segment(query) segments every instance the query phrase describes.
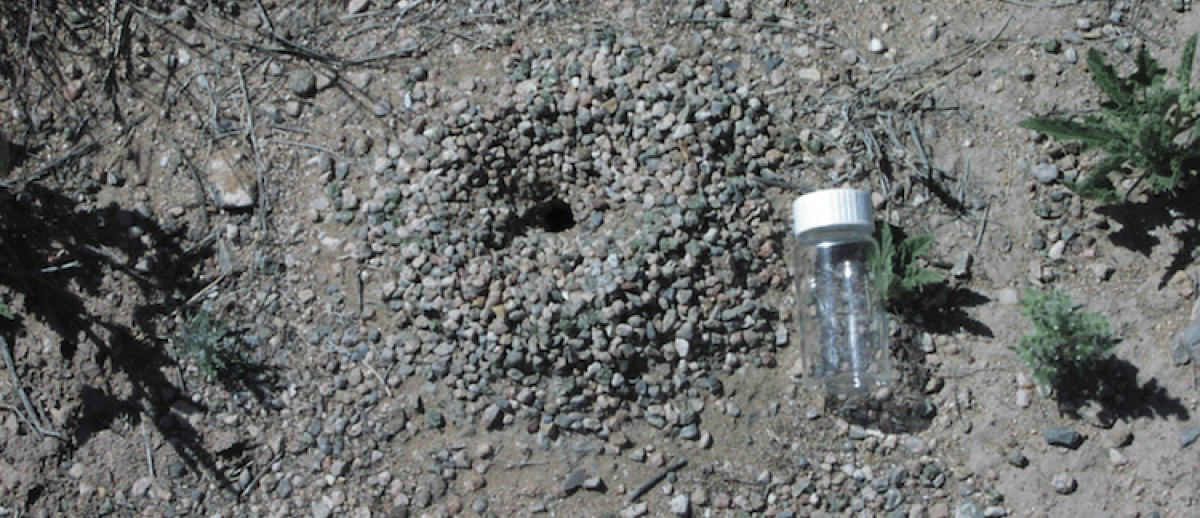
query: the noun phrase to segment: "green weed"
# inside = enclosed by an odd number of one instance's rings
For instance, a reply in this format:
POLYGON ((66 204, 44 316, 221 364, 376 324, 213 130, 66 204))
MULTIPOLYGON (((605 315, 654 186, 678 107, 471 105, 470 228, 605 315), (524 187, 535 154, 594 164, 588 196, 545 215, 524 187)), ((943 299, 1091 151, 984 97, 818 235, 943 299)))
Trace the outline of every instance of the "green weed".
POLYGON ((1069 295, 1056 290, 1046 292, 1030 290, 1021 302, 1021 313, 1033 323, 1035 331, 1022 337, 1018 346, 1012 348, 1023 362, 1032 367, 1032 377, 1046 388, 1051 388, 1060 391, 1072 387, 1086 387, 1089 379, 1093 377, 1101 362, 1110 356, 1117 341, 1112 335, 1107 318, 1100 314, 1079 312, 1081 306, 1076 304, 1069 295))
POLYGON ((1101 115, 1085 115, 1079 120, 1061 118, 1037 117, 1024 120, 1018 125, 1062 139, 1080 141, 1085 149, 1099 148, 1108 154, 1093 171, 1081 180, 1066 183, 1071 189, 1082 196, 1109 203, 1122 201, 1110 173, 1134 176, 1135 183, 1128 192, 1132 192, 1145 182, 1157 193, 1183 187, 1196 176, 1200 163, 1200 146, 1195 145, 1197 125, 1196 107, 1200 91, 1191 89, 1190 80, 1198 36, 1194 35, 1188 40, 1175 75, 1177 86, 1166 88, 1168 72, 1143 48, 1136 57, 1137 71, 1123 79, 1096 48, 1089 50, 1087 62, 1095 83, 1109 98, 1101 104, 1101 115))
POLYGON ((213 318, 207 312, 201 311, 187 318, 179 327, 170 340, 180 356, 191 360, 206 380, 211 381, 226 377, 234 371, 243 361, 240 351, 226 339, 229 332, 225 324, 213 318))
POLYGON ((928 234, 905 237, 900 243, 895 242, 890 224, 884 222, 878 226, 877 233, 879 244, 879 253, 871 258, 871 268, 875 275, 876 288, 884 300, 891 304, 900 304, 912 301, 924 285, 940 283, 944 280, 942 276, 920 265, 919 258, 929 251, 934 239, 928 234))

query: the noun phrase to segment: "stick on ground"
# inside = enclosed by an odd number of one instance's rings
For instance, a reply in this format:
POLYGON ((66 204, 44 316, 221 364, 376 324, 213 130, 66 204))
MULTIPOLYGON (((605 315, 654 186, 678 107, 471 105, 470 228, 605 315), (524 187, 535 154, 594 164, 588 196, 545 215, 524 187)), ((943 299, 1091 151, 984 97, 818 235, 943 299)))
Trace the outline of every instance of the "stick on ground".
POLYGON ((631 503, 636 501, 650 491, 655 486, 667 477, 671 473, 680 469, 686 466, 688 462, 686 458, 678 458, 648 480, 635 488, 630 494, 627 501, 631 503))

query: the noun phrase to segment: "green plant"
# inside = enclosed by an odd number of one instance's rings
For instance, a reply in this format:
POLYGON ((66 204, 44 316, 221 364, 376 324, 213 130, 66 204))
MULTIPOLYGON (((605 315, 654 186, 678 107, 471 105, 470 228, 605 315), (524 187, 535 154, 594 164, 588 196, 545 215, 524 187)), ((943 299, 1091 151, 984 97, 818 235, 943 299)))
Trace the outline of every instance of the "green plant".
POLYGON ((1137 70, 1123 79, 1095 47, 1089 51, 1087 62, 1095 83, 1109 98, 1101 104, 1101 115, 1084 115, 1081 120, 1045 117, 1025 119, 1018 125, 1062 139, 1080 141, 1085 149, 1099 148, 1108 154, 1093 171, 1081 180, 1067 183, 1077 194, 1109 203, 1122 199, 1109 175, 1114 172, 1134 175, 1135 183, 1127 193, 1144 181, 1157 193, 1182 187, 1196 176, 1200 165, 1200 146, 1194 146, 1197 127, 1196 107, 1200 91, 1191 89, 1190 80, 1198 36, 1194 35, 1188 40, 1175 75, 1177 85, 1166 88, 1167 71, 1143 48, 1136 57, 1137 70))
POLYGON ((1070 296, 1057 290, 1047 291, 1029 290, 1021 303, 1021 313, 1033 323, 1035 331, 1022 337, 1018 346, 1012 348, 1023 362, 1032 367, 1032 377, 1046 388, 1058 389, 1060 393, 1065 389, 1085 389, 1088 381, 1092 379, 1102 361, 1108 358, 1116 344, 1116 339, 1112 336, 1107 319, 1102 314, 1080 312, 1081 305, 1076 305, 1070 296))
POLYGON ((209 382, 227 376, 243 362, 241 352, 227 338, 229 333, 225 324, 211 317, 209 313, 202 311, 189 317, 181 324, 170 340, 180 355, 193 361, 198 370, 209 382))
POLYGON ((870 265, 875 277, 876 287, 882 298, 892 304, 911 301, 924 285, 939 283, 943 281, 942 276, 920 265, 918 259, 926 253, 933 244, 933 236, 926 234, 906 237, 896 244, 890 224, 884 222, 877 227, 877 235, 879 246, 879 253, 871 257, 870 265))

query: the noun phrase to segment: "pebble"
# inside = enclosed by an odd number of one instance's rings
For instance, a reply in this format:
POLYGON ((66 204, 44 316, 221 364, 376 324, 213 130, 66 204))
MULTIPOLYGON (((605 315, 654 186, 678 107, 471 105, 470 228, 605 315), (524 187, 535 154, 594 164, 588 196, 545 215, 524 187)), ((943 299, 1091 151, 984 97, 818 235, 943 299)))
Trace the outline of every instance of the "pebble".
POLYGON ((296 96, 303 98, 311 98, 317 93, 317 79, 315 74, 309 70, 305 69, 296 69, 290 75, 288 81, 288 87, 296 96))
POLYGON ((887 46, 881 39, 877 38, 872 38, 868 44, 868 51, 874 54, 881 54, 887 51, 887 46))
POLYGON ((1082 436, 1073 427, 1047 427, 1043 429, 1043 434, 1046 444, 1054 446, 1059 446, 1071 449, 1078 448, 1083 441, 1082 436))
POLYGON ((571 471, 563 481, 561 485, 562 491, 569 494, 583 487, 584 482, 588 477, 588 472, 581 468, 571 471))
POLYGON ((1031 175, 1039 182, 1045 184, 1049 184, 1059 180, 1061 173, 1058 167, 1055 163, 1042 163, 1031 166, 1030 171, 1031 175))
POLYGON ((669 512, 675 516, 682 517, 688 517, 690 514, 690 504, 689 495, 680 493, 672 498, 669 503, 669 512))
POLYGON ((971 252, 968 250, 962 250, 956 257, 951 270, 951 275, 958 279, 964 279, 970 276, 970 268, 973 258, 971 252))
POLYGON ((1075 478, 1070 473, 1062 472, 1053 476, 1052 481, 1052 486, 1057 493, 1065 495, 1073 493, 1077 489, 1078 484, 1075 478))
POLYGON ((1018 468, 1023 468, 1029 465, 1029 460, 1020 449, 1011 449, 1005 456, 1005 460, 1011 465, 1018 468))
POLYGON ((1194 320, 1190 324, 1177 334, 1173 338, 1171 342, 1172 346, 1172 358, 1177 365, 1181 365, 1193 361, 1200 363, 1200 320, 1194 320))
POLYGON ((1015 400, 1015 404, 1020 408, 1028 408, 1031 403, 1032 393, 1030 389, 1021 388, 1016 391, 1015 400))
POLYGON ((621 510, 619 513, 620 518, 639 518, 647 514, 648 510, 648 505, 642 501, 631 505, 621 510))
POLYGON ((1197 442, 1200 437, 1200 426, 1190 426, 1180 430, 1180 438, 1179 440, 1181 448, 1186 448, 1197 442))
POLYGON ((355 14, 360 14, 366 10, 369 4, 369 0, 349 0, 347 7, 347 13, 352 15, 355 14))

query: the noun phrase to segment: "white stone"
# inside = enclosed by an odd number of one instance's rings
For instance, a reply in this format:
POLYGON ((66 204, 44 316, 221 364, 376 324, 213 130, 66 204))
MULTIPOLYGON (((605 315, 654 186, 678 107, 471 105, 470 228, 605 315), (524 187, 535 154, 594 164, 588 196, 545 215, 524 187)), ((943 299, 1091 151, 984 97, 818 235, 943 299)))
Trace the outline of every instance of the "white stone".
POLYGON ((364 12, 369 4, 369 0, 350 0, 348 3, 347 10, 348 14, 358 14, 364 12))
POLYGON ((685 517, 689 515, 690 511, 690 500, 688 495, 684 494, 678 494, 669 501, 669 511, 676 516, 685 517))
POLYGON ((255 196, 256 192, 254 182, 245 177, 244 173, 240 168, 236 156, 218 155, 212 159, 209 165, 209 179, 213 186, 217 207, 221 209, 245 209, 253 207, 256 200, 255 196))
POLYGON ((887 46, 878 38, 872 38, 869 43, 868 48, 869 52, 876 54, 881 54, 887 51, 887 46))

